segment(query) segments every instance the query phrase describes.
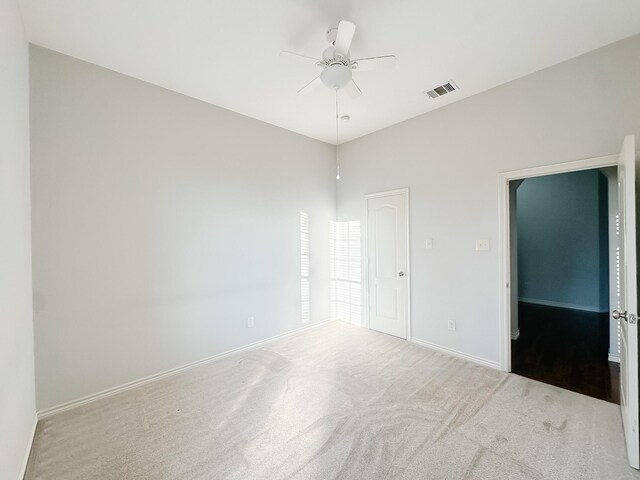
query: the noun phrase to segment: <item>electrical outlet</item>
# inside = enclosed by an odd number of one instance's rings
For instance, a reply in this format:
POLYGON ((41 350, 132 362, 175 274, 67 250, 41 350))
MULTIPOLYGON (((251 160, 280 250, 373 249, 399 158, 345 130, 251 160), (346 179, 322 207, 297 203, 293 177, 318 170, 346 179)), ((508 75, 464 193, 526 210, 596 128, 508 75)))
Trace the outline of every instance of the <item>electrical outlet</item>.
POLYGON ((486 251, 490 250, 490 243, 489 239, 479 239, 477 240, 476 241, 476 251, 486 251))
POLYGON ((247 328, 253 328, 255 325, 255 320, 253 316, 247 318, 247 328))
POLYGON ((451 319, 449 320, 448 321, 448 330, 451 331, 456 331, 456 324, 455 320, 451 319))
POLYGON ((425 248, 428 250, 433 249, 433 239, 431 238, 427 238, 425 242, 425 248))

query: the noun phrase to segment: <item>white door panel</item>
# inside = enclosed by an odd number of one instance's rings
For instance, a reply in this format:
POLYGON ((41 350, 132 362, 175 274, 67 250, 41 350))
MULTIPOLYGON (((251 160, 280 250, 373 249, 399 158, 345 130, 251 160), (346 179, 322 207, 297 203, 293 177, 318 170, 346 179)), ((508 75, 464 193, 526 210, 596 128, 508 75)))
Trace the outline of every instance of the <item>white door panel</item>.
POLYGON ((408 292, 407 207, 407 194, 403 192, 369 198, 367 202, 368 209, 369 299, 369 318, 370 328, 406 339, 408 332, 408 292))
POLYGON ((374 310, 377 317, 383 317, 394 321, 398 316, 397 301, 398 291, 397 289, 376 285, 376 291, 375 306, 374 310))
POLYGON ((640 463, 640 442, 638 428, 638 374, 637 289, 636 238, 635 185, 635 137, 629 134, 624 141, 618 163, 618 192, 619 196, 618 213, 618 240, 616 256, 616 284, 611 286, 616 292, 618 301, 613 314, 620 322, 620 390, 621 410, 625 434, 629 462, 632 467, 638 468, 640 463))
POLYGON ((376 259, 375 267, 377 278, 395 279, 398 271, 397 258, 396 232, 397 218, 397 207, 385 204, 373 210, 374 220, 375 244, 374 258, 376 259))

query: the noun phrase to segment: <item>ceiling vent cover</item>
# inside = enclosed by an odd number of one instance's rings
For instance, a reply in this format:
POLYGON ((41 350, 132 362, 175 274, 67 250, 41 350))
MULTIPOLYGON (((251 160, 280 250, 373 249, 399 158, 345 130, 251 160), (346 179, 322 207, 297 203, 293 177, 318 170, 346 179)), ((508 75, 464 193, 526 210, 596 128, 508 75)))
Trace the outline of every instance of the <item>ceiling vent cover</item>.
POLYGON ((427 96, 432 99, 438 98, 454 91, 459 90, 459 88, 453 81, 449 81, 430 90, 423 92, 427 96))

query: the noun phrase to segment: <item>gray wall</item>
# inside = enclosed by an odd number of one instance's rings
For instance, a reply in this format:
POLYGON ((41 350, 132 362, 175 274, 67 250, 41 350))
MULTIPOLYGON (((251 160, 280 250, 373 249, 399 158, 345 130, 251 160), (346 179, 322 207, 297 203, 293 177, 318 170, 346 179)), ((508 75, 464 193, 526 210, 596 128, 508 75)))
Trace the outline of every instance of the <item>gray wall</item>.
POLYGON ((35 403, 33 349, 33 321, 32 317, 29 183, 29 107, 28 46, 25 38, 17 0, 0 0, 0 329, 0 479, 17 479, 21 473, 35 423, 35 403))
MULTIPOLYGON (((340 146, 342 166, 338 190, 338 220, 366 220, 364 194, 401 187, 410 188, 411 297, 412 333, 415 338, 495 362, 499 362, 499 290, 505 286, 499 285, 498 232, 499 172, 617 153, 625 134, 640 134, 640 37, 636 36, 439 109, 340 146), (475 239, 491 239, 490 252, 475 252, 475 239), (455 311, 457 331, 448 331, 446 321, 455 311), (434 238, 434 250, 425 250, 425 238, 434 238)), ((463 87, 465 79, 456 79, 463 87)))
POLYGON ((308 212, 310 220, 311 272, 311 323, 330 318, 329 269, 329 222, 335 219, 334 147, 45 49, 31 48, 31 81, 33 242, 37 397, 40 410, 303 326, 300 317, 300 250, 299 211, 308 212), (255 316, 255 328, 246 328, 248 316, 255 316))
POLYGON ((608 200, 606 179, 597 169, 526 179, 517 190, 518 285, 519 299, 526 302, 568 308, 600 312, 608 311, 609 254, 608 247, 608 200))

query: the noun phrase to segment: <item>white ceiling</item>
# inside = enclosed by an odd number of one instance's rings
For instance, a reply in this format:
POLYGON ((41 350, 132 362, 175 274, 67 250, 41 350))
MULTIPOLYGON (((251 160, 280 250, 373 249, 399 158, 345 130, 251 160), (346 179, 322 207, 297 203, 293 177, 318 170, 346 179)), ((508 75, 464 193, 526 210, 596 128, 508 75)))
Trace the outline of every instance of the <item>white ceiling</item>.
POLYGON ((31 42, 329 143, 335 143, 334 92, 324 88, 302 98, 295 92, 319 73, 315 66, 282 65, 278 60, 279 50, 290 50, 316 57, 327 47, 325 28, 341 19, 353 21, 357 28, 351 51, 352 58, 396 53, 398 60, 395 70, 356 73, 354 77, 365 93, 355 100, 340 96, 341 114, 351 114, 351 122, 341 122, 340 143, 380 129, 640 32, 640 0, 225 0, 21 0, 21 4, 28 37, 31 42), (440 99, 430 101, 422 92, 452 78, 462 90, 440 99))

